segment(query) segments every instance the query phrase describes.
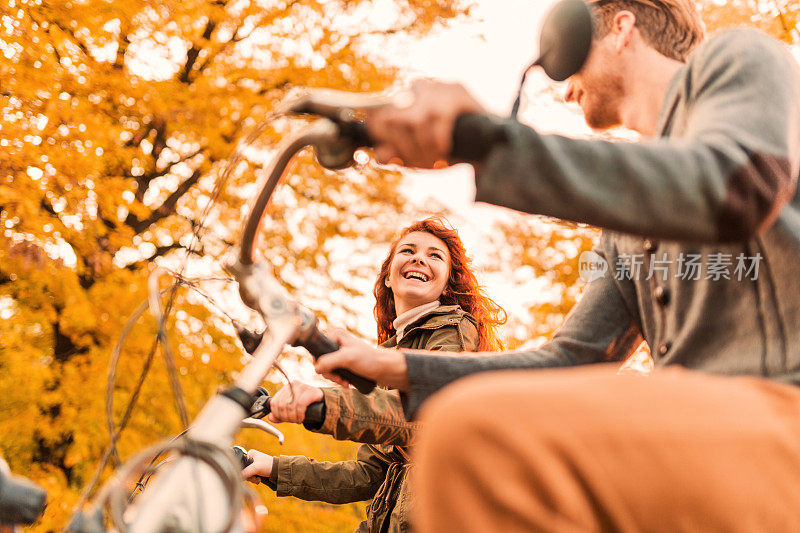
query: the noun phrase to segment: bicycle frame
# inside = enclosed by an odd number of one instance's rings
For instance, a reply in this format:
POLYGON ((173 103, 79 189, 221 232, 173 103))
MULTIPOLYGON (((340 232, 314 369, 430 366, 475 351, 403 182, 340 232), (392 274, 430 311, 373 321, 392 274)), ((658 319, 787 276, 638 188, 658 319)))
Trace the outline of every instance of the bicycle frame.
MULTIPOLYGON (((364 131, 357 129, 360 123, 354 119, 354 110, 380 105, 386 101, 372 98, 337 100, 337 96, 326 95, 316 98, 312 96, 299 100, 287 108, 289 112, 310 113, 332 116, 315 121, 308 129, 284 142, 273 162, 267 179, 244 226, 238 261, 228 267, 238 282, 240 294, 244 303, 261 314, 268 328, 251 361, 244 367, 233 386, 252 396, 286 345, 291 344, 316 324, 316 317, 308 310, 295 303, 272 274, 268 265, 254 261, 253 248, 259 225, 272 193, 295 154, 307 146, 314 146, 319 163, 328 168, 341 168, 352 164, 355 150, 366 144, 364 131), (360 139, 348 136, 353 131, 360 131, 360 139)), ((190 455, 183 455, 153 480, 138 499, 136 515, 128 525, 115 519, 118 528, 135 533, 151 533, 163 531, 243 531, 239 511, 242 503, 241 488, 231 495, 218 468, 185 450, 190 455), (186 490, 190 480, 196 483, 194 490, 186 490), (222 505, 226 499, 231 501, 232 506, 222 505), (229 507, 226 517, 223 507, 229 507)), ((187 433, 188 441, 209 447, 221 463, 234 465, 237 476, 240 471, 228 450, 248 413, 241 404, 222 394, 210 399, 187 433)))

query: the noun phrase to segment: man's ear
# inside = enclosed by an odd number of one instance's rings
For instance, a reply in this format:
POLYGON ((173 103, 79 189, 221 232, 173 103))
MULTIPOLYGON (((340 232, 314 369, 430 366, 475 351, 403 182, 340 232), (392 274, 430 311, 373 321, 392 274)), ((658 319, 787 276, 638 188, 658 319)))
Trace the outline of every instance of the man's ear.
POLYGON ((612 32, 614 36, 614 43, 615 49, 618 53, 628 46, 629 46, 636 30, 635 24, 636 18, 632 11, 622 10, 615 14, 612 26, 612 32))

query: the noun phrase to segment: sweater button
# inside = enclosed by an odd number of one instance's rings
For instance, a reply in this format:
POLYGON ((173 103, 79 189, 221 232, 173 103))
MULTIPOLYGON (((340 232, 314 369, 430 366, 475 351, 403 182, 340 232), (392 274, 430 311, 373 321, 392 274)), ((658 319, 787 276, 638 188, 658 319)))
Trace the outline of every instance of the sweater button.
POLYGON ((658 349, 658 354, 661 356, 665 356, 671 348, 672 344, 670 341, 666 341, 662 343, 661 344, 658 349))
POLYGON ((654 295, 657 303, 662 306, 666 306, 670 300, 670 294, 669 289, 662 286, 658 286, 654 291, 654 295))
POLYGON ((643 242, 643 246, 644 250, 648 253, 652 253, 656 251, 658 244, 656 241, 649 239, 645 239, 643 242))

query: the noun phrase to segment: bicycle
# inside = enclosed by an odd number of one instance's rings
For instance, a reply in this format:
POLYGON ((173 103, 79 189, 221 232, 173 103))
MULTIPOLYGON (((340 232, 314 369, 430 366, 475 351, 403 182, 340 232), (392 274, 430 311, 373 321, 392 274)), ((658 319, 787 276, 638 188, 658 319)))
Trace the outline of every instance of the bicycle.
MULTIPOLYGON (((230 446, 241 427, 259 428, 282 441, 283 436, 276 428, 252 416, 265 416, 269 398, 259 386, 286 345, 301 346, 316 358, 339 348, 318 327, 316 316, 293 300, 273 276, 269 266, 253 259, 254 244, 259 225, 272 194, 293 157, 307 146, 313 147, 318 161, 325 169, 338 170, 354 164, 356 151, 373 145, 362 118, 365 112, 390 102, 380 97, 328 92, 311 94, 288 104, 279 114, 300 114, 320 117, 304 131, 285 140, 272 162, 267 179, 244 225, 238 258, 228 269, 238 283, 242 301, 262 316, 267 329, 261 337, 239 330, 243 343, 253 358, 243 369, 233 385, 209 400, 191 426, 177 438, 151 446, 128 460, 102 488, 89 510, 76 513, 68 529, 76 533, 104 533, 104 510, 106 506, 114 528, 121 532, 144 533, 168 531, 245 531, 240 513, 246 497, 240 472, 244 458, 240 450, 237 456, 230 446), (125 482, 141 472, 139 485, 143 486, 154 472, 160 469, 159 474, 135 502, 126 489, 125 482), (155 456, 172 451, 173 457, 154 465, 155 456), (187 479, 195 481, 194 491, 186 488, 187 479)), ((554 79, 565 79, 579 70, 588 53, 591 36, 591 22, 587 6, 580 0, 562 0, 544 23, 541 35, 540 56, 530 67, 538 64, 554 79)), ((504 129, 487 117, 466 114, 457 118, 452 155, 454 159, 471 160, 480 158, 494 144, 506 141, 504 129)), ((338 374, 366 395, 376 384, 347 370, 338 370, 338 374)), ((163 315, 157 285, 151 288, 150 306, 157 320, 163 315)), ((324 417, 318 404, 306 411, 324 417)))
POLYGON ((46 494, 43 489, 26 478, 12 474, 8 465, 4 459, 0 456, 0 531, 7 531, 20 532, 20 526, 33 524, 44 511, 46 504, 46 494))

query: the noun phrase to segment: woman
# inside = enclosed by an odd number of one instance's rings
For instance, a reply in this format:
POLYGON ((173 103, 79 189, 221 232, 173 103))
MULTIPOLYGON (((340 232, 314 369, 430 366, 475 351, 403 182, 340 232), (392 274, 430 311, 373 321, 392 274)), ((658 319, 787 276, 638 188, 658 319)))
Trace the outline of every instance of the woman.
MULTIPOLYGON (((367 520, 359 525, 357 532, 396 532, 409 530, 409 497, 405 480, 408 467, 408 448, 416 425, 405 421, 398 392, 380 389, 363 396, 354 389, 312 387, 296 381, 278 392, 271 403, 273 422, 303 422, 306 406, 317 401, 325 401, 326 415, 322 426, 312 430, 363 443, 355 460, 335 463, 320 463, 302 456, 272 457, 252 449, 248 453, 255 461, 243 471, 243 476, 255 481, 259 475, 281 496, 293 496, 307 500, 343 503, 373 499, 367 509, 367 520)), ((389 254, 383 263, 374 290, 376 303, 374 312, 381 346, 417 349, 456 351, 496 350, 500 348, 496 333, 497 326, 505 321, 505 312, 481 291, 457 232, 437 217, 431 217, 406 227, 393 243, 389 254)))

